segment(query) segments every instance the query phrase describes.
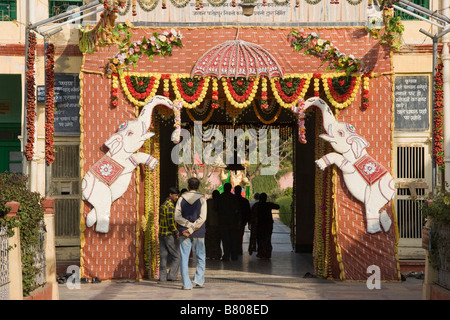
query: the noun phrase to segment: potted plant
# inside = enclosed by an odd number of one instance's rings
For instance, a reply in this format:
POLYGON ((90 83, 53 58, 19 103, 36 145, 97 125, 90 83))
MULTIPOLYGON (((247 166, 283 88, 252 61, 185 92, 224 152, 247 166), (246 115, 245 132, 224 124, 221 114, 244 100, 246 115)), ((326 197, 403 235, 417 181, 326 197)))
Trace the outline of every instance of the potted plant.
POLYGON ((438 284, 450 290, 450 191, 443 188, 434 194, 430 194, 423 202, 422 208, 423 218, 429 223, 430 228, 429 261, 434 270, 436 270, 438 284))
POLYGON ((242 2, 238 5, 242 7, 242 9, 243 15, 248 16, 249 16, 253 15, 254 9, 255 5, 256 7, 256 1, 258 0, 242 0, 242 2))

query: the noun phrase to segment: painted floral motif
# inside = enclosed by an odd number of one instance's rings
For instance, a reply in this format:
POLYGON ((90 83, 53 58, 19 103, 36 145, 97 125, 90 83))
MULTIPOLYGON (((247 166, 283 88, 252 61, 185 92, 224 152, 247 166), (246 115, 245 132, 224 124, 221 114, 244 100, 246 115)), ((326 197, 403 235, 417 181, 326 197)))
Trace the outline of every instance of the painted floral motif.
POLYGON ((375 173, 376 169, 376 164, 372 162, 365 164, 364 168, 364 172, 368 175, 370 175, 374 173, 375 173))
POLYGON ((112 171, 113 170, 111 165, 109 164, 103 164, 100 168, 99 172, 100 172, 102 176, 106 176, 106 177, 110 175, 111 175, 112 171))

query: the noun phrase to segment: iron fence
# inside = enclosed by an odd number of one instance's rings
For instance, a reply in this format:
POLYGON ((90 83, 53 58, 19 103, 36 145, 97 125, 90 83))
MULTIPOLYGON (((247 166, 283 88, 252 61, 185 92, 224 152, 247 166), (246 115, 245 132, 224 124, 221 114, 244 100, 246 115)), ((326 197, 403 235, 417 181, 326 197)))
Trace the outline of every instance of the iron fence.
POLYGON ((35 282, 36 288, 45 285, 46 281, 46 266, 45 243, 45 238, 46 230, 45 223, 42 219, 39 224, 39 230, 40 242, 38 246, 31 249, 34 253, 34 259, 35 267, 39 270, 35 278, 35 282))
POLYGON ((439 263, 440 265, 437 271, 437 283, 441 286, 449 290, 450 290, 450 226, 442 227, 442 225, 439 229, 439 263))
POLYGON ((9 287, 10 283, 9 274, 9 243, 8 239, 9 239, 7 232, 6 227, 0 227, 0 300, 9 300, 9 287))

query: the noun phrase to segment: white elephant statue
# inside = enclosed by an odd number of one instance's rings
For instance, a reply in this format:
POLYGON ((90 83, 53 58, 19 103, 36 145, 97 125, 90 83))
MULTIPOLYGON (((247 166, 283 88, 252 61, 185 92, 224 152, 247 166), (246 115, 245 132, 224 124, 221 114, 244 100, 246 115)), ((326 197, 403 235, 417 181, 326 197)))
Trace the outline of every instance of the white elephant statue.
POLYGON ((390 227, 392 222, 386 210, 380 211, 393 197, 395 193, 394 181, 387 169, 369 155, 365 149, 370 145, 362 136, 358 135, 354 127, 350 124, 343 122, 338 122, 327 104, 320 98, 315 97, 306 100, 302 110, 305 110, 312 106, 318 107, 322 111, 323 119, 323 124, 326 134, 321 134, 320 137, 329 142, 335 151, 325 155, 318 160, 315 161, 318 167, 323 170, 334 163, 342 172, 344 181, 349 191, 355 198, 364 203, 366 212, 367 232, 372 233, 376 233, 382 231, 381 227, 387 232, 390 227))
POLYGON ((132 173, 139 164, 143 164, 149 168, 154 169, 159 161, 147 153, 137 152, 142 146, 146 140, 152 137, 154 133, 148 132, 151 122, 153 109, 158 105, 164 105, 174 110, 174 105, 170 100, 163 96, 154 96, 143 108, 138 118, 134 120, 123 123, 118 129, 104 144, 110 149, 102 158, 93 165, 85 175, 82 181, 82 199, 88 201, 93 207, 86 217, 86 226, 91 227, 96 223, 95 231, 106 234, 109 230, 109 223, 111 206, 114 201, 122 196, 130 184, 132 173))

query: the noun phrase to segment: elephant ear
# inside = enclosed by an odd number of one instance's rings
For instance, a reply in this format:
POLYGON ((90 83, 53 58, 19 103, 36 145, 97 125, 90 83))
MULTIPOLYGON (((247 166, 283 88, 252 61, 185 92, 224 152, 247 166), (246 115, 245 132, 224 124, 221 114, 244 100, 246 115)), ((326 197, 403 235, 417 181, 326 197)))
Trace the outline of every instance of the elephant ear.
POLYGON ((117 134, 113 134, 105 143, 105 145, 109 148, 109 152, 112 157, 114 155, 122 149, 123 145, 123 138, 120 134, 116 133, 117 134))
POLYGON ((351 145, 351 148, 356 159, 360 158, 361 154, 362 154, 363 150, 369 146, 369 144, 366 139, 358 135, 352 135, 347 138, 347 142, 351 145))

